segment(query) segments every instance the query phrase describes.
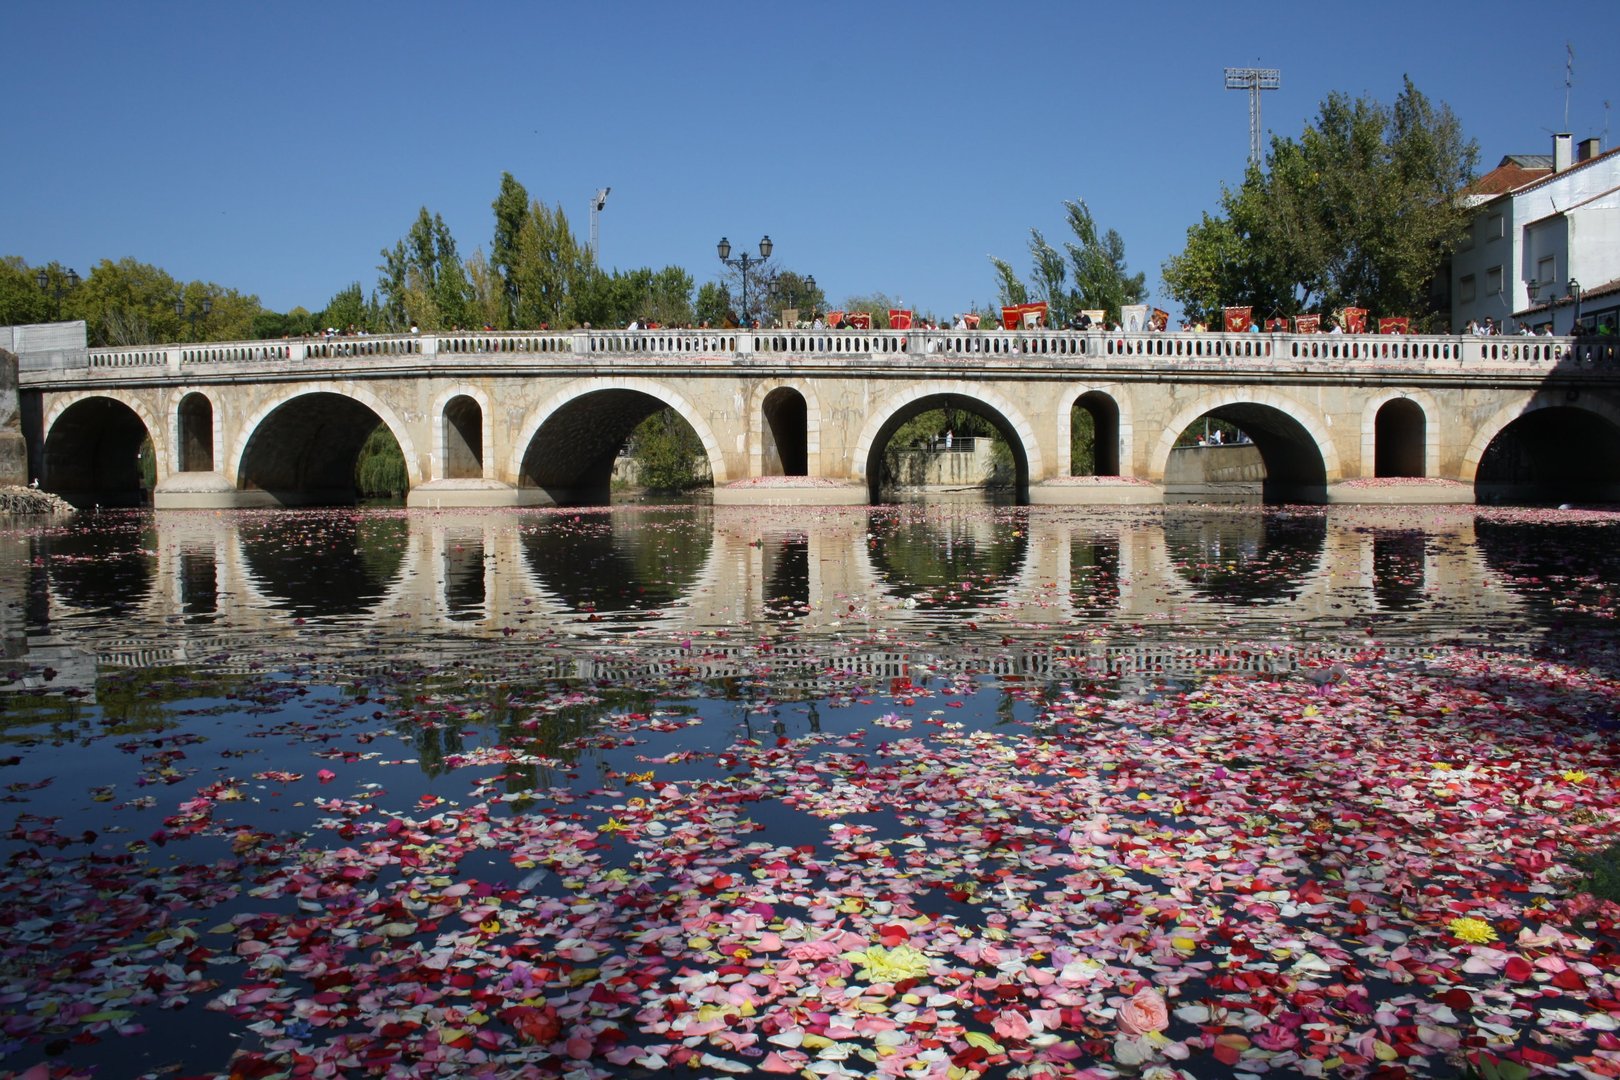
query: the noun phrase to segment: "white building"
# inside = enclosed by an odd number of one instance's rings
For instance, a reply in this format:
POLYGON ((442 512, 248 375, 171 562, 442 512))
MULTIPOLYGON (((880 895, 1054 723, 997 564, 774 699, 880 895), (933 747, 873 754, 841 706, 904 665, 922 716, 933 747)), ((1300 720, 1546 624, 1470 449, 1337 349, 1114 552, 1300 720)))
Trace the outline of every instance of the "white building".
POLYGON ((1554 135, 1553 155, 1510 155, 1472 187, 1467 198, 1474 212, 1468 233, 1451 260, 1451 319, 1454 332, 1489 318, 1509 333, 1526 324, 1539 330, 1551 319, 1555 334, 1572 333, 1578 309, 1581 324, 1590 331, 1607 325, 1611 333, 1620 333, 1620 149, 1601 153, 1598 139, 1583 140, 1577 148, 1569 134, 1554 135))

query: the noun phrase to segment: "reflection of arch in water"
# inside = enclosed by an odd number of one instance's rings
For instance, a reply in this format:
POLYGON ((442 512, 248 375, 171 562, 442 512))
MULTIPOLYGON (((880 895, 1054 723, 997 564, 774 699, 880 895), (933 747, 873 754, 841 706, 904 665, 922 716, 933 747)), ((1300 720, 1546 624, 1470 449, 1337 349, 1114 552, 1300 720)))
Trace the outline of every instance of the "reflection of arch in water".
POLYGON ((181 392, 173 404, 173 430, 177 433, 173 449, 174 459, 170 464, 172 470, 178 472, 212 472, 216 466, 214 449, 219 443, 221 428, 220 420, 210 398, 204 392, 194 390, 181 392))
POLYGON ((1306 608, 1311 593, 1322 594, 1329 590, 1323 571, 1327 533, 1327 517, 1319 513, 1290 514, 1252 513, 1172 509, 1165 512, 1159 552, 1163 579, 1171 593, 1202 602, 1249 606, 1284 603, 1306 608), (1279 541, 1302 547, 1296 551, 1286 550, 1279 541))
POLYGON ((1075 408, 1082 408, 1091 415, 1094 435, 1093 467, 1089 475, 1102 476, 1120 476, 1121 463, 1133 460, 1130 449, 1134 428, 1128 399, 1121 398, 1112 387, 1087 387, 1058 398, 1056 428, 1060 459, 1068 462, 1067 475, 1078 475, 1072 455, 1073 414, 1075 408))
POLYGON ((145 501, 140 464, 141 447, 149 437, 153 443, 157 481, 161 482, 169 473, 170 452, 162 441, 162 428, 139 398, 119 391, 111 390, 75 394, 59 399, 45 418, 41 484, 78 507, 96 504, 124 506, 139 505, 145 501))
POLYGON ((1039 445, 1028 421, 1010 401, 979 383, 932 381, 915 385, 893 394, 874 405, 850 455, 853 478, 867 482, 871 503, 880 502, 883 453, 896 430, 911 418, 933 409, 952 408, 973 412, 992 423, 1007 442, 1014 458, 1018 502, 1027 504, 1030 477, 1045 475, 1039 445))
POLYGON ((430 479, 494 479, 493 464, 485 450, 494 444, 492 411, 487 393, 475 387, 455 387, 441 393, 434 401, 431 414, 434 419, 434 453, 430 479))
POLYGON ((921 594, 930 596, 930 611, 979 610, 990 598, 1013 598, 1030 585, 1029 530, 1017 519, 994 519, 984 515, 892 513, 874 510, 869 517, 866 557, 873 566, 872 578, 883 593, 903 603, 921 594), (961 590, 962 582, 971 582, 971 589, 961 590))
MULTIPOLYGON (((695 604, 699 596, 719 597, 721 580, 720 553, 712 516, 699 514, 693 523, 705 545, 703 556, 685 582, 663 582, 667 587, 658 593, 638 592, 639 603, 628 603, 625 591, 612 596, 605 590, 607 586, 636 580, 633 558, 626 573, 623 566, 599 571, 582 565, 592 554, 575 551, 563 560, 582 572, 575 580, 589 586, 588 593, 575 590, 572 595, 547 577, 547 565, 537 562, 538 530, 525 527, 517 538, 518 573, 526 584, 525 595, 540 602, 524 609, 526 615, 542 614, 572 621, 591 614, 632 615, 666 612, 665 625, 701 624, 695 604), (682 614, 680 620, 667 617, 670 611, 682 614)), ((583 515, 577 524, 559 516, 536 519, 541 525, 566 526, 586 523, 599 516, 611 527, 614 519, 624 516, 649 517, 645 513, 630 511, 583 515)), ((594 531, 577 535, 576 539, 612 551, 614 532, 604 536, 594 531)), ((636 537, 652 547, 667 550, 684 549, 642 528, 636 537)), ((616 629, 610 622, 602 623, 604 632, 616 629)))
POLYGON ((1620 498, 1620 411, 1602 398, 1573 389, 1540 391, 1527 404, 1503 409, 1479 427, 1463 459, 1460 479, 1473 481, 1478 501, 1523 500, 1546 501, 1609 501, 1620 498))
POLYGON ((1266 474, 1262 489, 1266 502, 1326 502, 1327 477, 1344 475, 1332 441, 1313 411, 1279 393, 1257 388, 1243 391, 1223 391, 1210 394, 1174 415, 1155 445, 1150 463, 1162 481, 1170 455, 1181 433, 1204 415, 1230 422, 1247 434, 1261 455, 1266 474))
POLYGON ((262 490, 282 505, 352 504, 356 497, 354 475, 360 449, 380 421, 390 429, 404 456, 408 483, 412 488, 423 482, 417 452, 404 424, 394 410, 361 386, 346 386, 341 390, 296 390, 261 407, 241 430, 248 432, 235 474, 238 490, 262 490))
POLYGON ((159 562, 152 528, 138 532, 122 530, 89 534, 67 530, 43 534, 36 540, 36 558, 43 558, 48 613, 54 618, 75 614, 94 614, 110 617, 126 617, 146 610, 152 603, 159 602, 159 562))
POLYGON ((708 458, 714 485, 725 484, 729 478, 721 447, 703 415, 682 396, 653 380, 638 378, 593 378, 580 380, 559 390, 526 417, 512 448, 507 470, 523 488, 541 488, 558 504, 581 501, 606 502, 615 458, 634 428, 649 415, 666 406, 674 410, 694 430, 708 458))
POLYGON ((803 380, 784 380, 761 384, 755 388, 748 406, 748 438, 750 475, 819 476, 822 468, 820 443, 822 419, 819 399, 811 385, 803 380))
POLYGON ((1432 396, 1421 390, 1390 391, 1371 395, 1362 412, 1361 475, 1377 477, 1432 477, 1440 474, 1440 438, 1438 428, 1430 419, 1441 414, 1432 396))
POLYGON ((278 513, 244 520, 236 532, 236 558, 243 590, 261 609, 281 611, 298 618, 355 618, 369 622, 403 605, 414 582, 420 580, 420 563, 406 517, 358 514, 342 518, 314 517, 278 513), (320 558, 310 558, 310 551, 294 548, 285 533, 299 524, 322 528, 320 558), (362 530, 392 533, 380 550, 363 550, 362 530), (268 524, 266 530, 250 528, 268 524), (352 534, 344 527, 353 525, 352 534))

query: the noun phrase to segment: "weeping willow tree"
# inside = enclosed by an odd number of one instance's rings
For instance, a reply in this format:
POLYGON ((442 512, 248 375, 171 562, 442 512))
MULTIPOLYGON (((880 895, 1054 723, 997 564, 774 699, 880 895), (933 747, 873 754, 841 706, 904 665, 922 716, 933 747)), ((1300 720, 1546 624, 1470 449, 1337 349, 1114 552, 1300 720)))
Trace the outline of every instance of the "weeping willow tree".
POLYGON ((402 496, 408 489, 407 471, 402 450, 386 424, 379 422, 363 445, 357 459, 355 471, 355 484, 358 495, 363 498, 382 498, 402 496))

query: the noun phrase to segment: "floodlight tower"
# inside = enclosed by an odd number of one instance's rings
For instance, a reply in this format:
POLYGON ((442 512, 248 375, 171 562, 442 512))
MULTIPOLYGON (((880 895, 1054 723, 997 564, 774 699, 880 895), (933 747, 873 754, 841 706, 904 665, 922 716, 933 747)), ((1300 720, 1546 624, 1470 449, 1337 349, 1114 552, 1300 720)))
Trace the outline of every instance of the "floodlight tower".
POLYGON ((1261 90, 1277 90, 1280 86, 1280 69, 1234 68, 1225 68, 1225 88, 1230 89, 1247 89, 1250 93, 1250 164, 1259 165, 1262 158, 1261 90))
POLYGON ((610 187, 603 187, 596 192, 591 202, 589 247, 593 263, 598 259, 599 232, 598 217, 604 206, 611 189, 610 187))

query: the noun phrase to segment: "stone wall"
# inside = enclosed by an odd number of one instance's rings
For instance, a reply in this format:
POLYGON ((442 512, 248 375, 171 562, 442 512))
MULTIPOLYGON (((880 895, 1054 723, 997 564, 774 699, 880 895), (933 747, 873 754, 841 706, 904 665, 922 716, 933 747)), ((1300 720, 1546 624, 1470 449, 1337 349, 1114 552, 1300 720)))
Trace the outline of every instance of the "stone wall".
POLYGON ((27 448, 21 428, 19 393, 19 361, 17 355, 0 348, 0 486, 13 486, 27 484, 27 448))

